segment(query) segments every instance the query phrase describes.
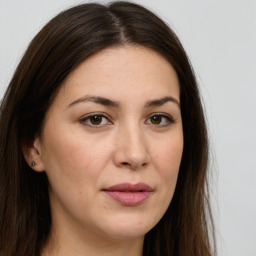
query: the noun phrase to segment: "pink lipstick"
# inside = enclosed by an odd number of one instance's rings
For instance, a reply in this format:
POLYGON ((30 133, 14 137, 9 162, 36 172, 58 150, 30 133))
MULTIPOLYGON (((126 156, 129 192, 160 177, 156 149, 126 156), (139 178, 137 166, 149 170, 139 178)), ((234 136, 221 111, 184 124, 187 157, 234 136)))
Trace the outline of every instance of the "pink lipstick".
POLYGON ((103 189, 104 193, 106 194, 113 199, 122 204, 126 206, 135 206, 140 204, 143 202, 152 194, 153 190, 150 186, 144 183, 131 184, 129 183, 121 183, 123 184, 118 184, 110 187, 106 189, 103 189))

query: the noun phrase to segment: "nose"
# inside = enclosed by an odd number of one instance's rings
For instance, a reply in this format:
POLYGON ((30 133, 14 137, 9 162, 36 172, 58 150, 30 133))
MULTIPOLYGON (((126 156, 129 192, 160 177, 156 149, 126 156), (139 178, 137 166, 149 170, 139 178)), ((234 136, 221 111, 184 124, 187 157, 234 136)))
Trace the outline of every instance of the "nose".
POLYGON ((117 136, 115 146, 114 162, 116 166, 123 168, 129 168, 135 170, 142 168, 148 165, 150 160, 149 152, 148 151, 147 142, 144 135, 142 130, 138 127, 128 127, 124 129, 120 129, 117 136))

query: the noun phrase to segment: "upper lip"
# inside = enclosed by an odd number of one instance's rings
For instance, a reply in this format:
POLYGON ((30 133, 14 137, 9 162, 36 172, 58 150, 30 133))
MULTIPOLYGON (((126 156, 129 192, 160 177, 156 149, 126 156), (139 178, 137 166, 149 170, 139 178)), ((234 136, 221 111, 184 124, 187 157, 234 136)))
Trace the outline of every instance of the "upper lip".
POLYGON ((109 187, 105 189, 102 190, 107 191, 114 191, 131 192, 144 192, 142 191, 152 192, 153 190, 154 189, 147 184, 143 183, 132 184, 130 183, 121 183, 109 187))

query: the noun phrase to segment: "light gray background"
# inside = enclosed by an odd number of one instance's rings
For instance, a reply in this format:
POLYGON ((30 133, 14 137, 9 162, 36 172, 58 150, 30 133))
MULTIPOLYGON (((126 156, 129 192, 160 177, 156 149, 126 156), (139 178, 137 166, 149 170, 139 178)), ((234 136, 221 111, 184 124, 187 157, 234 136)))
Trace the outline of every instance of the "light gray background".
MULTIPOLYGON (((214 208, 217 232, 219 256, 256 256, 256 151, 255 147, 256 143, 256 64, 256 0, 219 0, 215 1, 199 0, 190 1, 180 0, 138 0, 134 2, 143 4, 153 10, 172 26, 180 38, 191 60, 199 80, 206 108, 212 145, 212 164, 211 171, 215 173, 215 178, 213 184, 213 195, 215 199, 214 208)), ((73 0, 43 0, 0 0, 0 96, 2 95, 8 84, 13 72, 29 42, 44 24, 57 13, 69 6, 82 2, 73 0)))

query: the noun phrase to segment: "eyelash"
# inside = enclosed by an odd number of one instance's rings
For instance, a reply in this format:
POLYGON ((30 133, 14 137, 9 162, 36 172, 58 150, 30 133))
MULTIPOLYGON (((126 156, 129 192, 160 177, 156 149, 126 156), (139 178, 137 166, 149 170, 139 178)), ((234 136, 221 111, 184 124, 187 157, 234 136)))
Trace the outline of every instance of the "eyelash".
POLYGON ((97 128, 95 129, 101 128, 106 125, 111 124, 113 123, 109 120, 110 118, 105 115, 107 114, 101 113, 93 113, 91 114, 90 114, 84 117, 80 120, 80 124, 81 122, 82 124, 92 128, 97 128), (104 124, 102 125, 101 123, 98 125, 93 124, 89 124, 90 120, 90 118, 94 118, 92 117, 98 117, 102 119, 105 119, 108 124, 104 124))
MULTIPOLYGON (((105 115, 107 114, 101 113, 92 113, 94 114, 90 114, 84 117, 80 120, 80 123, 89 127, 98 129, 110 124, 112 124, 113 123, 109 120, 110 118, 105 115), (94 117, 98 117, 101 119, 99 120, 105 119, 107 123, 103 125, 101 121, 99 124, 92 124, 90 120, 90 119, 94 117)), ((152 113, 147 119, 145 123, 147 123, 150 125, 152 125, 155 127, 160 127, 158 128, 166 127, 174 123, 175 123, 175 121, 170 115, 162 113, 152 113), (160 117, 161 123, 164 118, 165 120, 165 124, 157 124, 149 123, 148 122, 151 118, 155 118, 153 117, 160 117)))
POLYGON ((152 114, 146 119, 149 120, 154 117, 160 117, 161 119, 161 123, 163 118, 164 119, 165 119, 166 124, 159 125, 157 124, 152 124, 151 122, 151 125, 158 127, 166 127, 174 123, 175 123, 175 121, 172 116, 168 115, 169 114, 159 113, 154 113, 152 114))

